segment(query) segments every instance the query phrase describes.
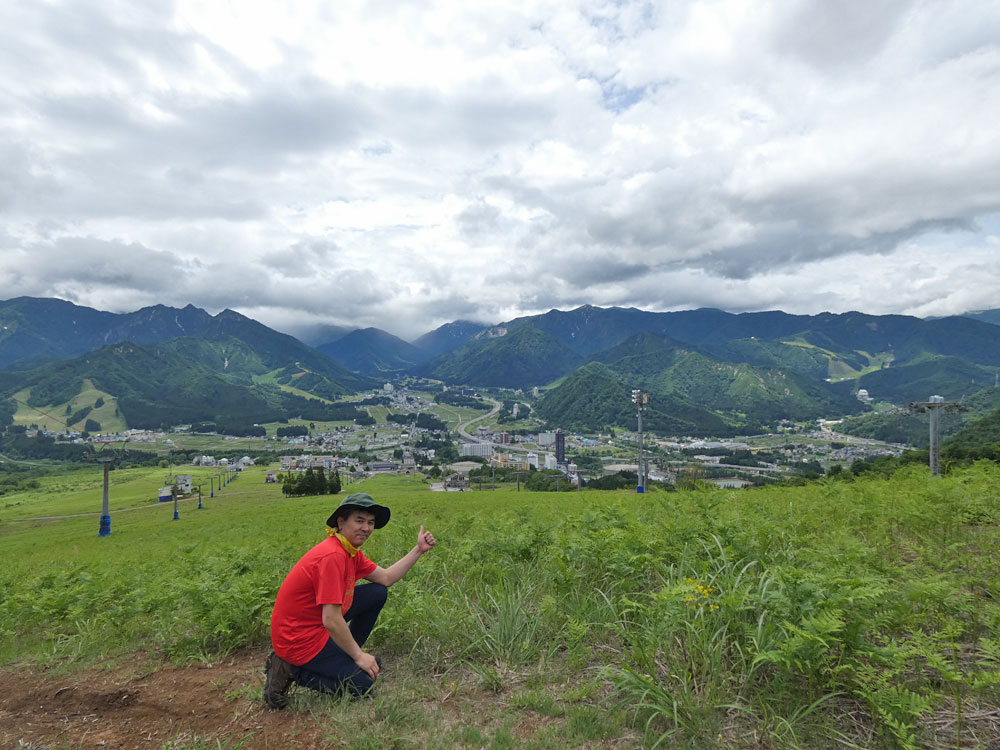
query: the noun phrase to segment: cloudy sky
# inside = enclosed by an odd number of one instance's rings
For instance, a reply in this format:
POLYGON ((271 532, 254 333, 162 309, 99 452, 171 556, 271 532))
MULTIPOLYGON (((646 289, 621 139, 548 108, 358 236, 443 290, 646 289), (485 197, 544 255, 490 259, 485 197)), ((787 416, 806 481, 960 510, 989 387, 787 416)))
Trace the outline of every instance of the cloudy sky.
POLYGON ((118 313, 157 303, 237 310, 293 334, 320 323, 379 327, 409 339, 455 318, 488 322, 585 304, 671 310, 710 306, 737 312, 769 309, 943 315, 1000 306, 1000 3, 996 0, 780 0, 477 2, 333 2, 14 0, 0 4, 0 297, 51 296, 118 313))

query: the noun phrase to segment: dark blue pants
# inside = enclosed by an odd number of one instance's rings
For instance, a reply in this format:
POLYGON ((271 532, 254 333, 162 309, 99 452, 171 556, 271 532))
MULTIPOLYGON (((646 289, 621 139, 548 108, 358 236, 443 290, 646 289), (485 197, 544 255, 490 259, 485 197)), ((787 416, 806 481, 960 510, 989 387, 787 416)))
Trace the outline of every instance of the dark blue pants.
MULTIPOLYGON (((295 683, 322 692, 348 692, 356 696, 364 695, 372 687, 373 681, 369 675, 358 667, 354 662, 330 637, 318 655, 305 664, 291 668, 295 683)), ((369 583, 355 587, 353 603, 344 618, 348 622, 351 633, 358 645, 363 647, 387 599, 387 588, 381 584, 369 583)))

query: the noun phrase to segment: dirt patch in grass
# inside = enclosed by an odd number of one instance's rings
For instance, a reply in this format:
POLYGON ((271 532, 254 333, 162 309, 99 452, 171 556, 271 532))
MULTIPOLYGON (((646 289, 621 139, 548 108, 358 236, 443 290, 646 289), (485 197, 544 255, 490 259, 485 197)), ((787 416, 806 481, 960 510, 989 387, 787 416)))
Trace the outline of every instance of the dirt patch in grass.
POLYGON ((67 748, 130 749, 144 747, 158 748, 171 741, 183 747, 220 742, 224 748, 238 745, 243 748, 311 748, 324 746, 327 734, 311 715, 269 711, 260 700, 264 652, 245 651, 211 664, 200 663, 178 668, 169 667, 140 676, 124 666, 110 670, 90 669, 69 675, 57 675, 44 670, 0 670, 0 747, 67 748))

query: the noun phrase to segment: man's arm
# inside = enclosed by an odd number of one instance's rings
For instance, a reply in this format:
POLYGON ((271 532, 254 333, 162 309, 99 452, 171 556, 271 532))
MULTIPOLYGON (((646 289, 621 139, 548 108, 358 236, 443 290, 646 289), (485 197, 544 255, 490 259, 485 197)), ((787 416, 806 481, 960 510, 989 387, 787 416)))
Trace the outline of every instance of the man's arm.
POLYGON ((426 532, 421 524, 418 534, 417 544, 403 557, 388 568, 377 567, 373 572, 366 576, 367 580, 388 587, 404 577, 422 555, 434 547, 436 542, 431 532, 426 532))
POLYGON ((377 679, 379 672, 379 668, 374 656, 363 651, 354 639, 349 627, 342 614, 342 604, 324 604, 322 608, 322 620, 324 626, 335 643, 352 659, 359 668, 368 673, 373 680, 377 679))

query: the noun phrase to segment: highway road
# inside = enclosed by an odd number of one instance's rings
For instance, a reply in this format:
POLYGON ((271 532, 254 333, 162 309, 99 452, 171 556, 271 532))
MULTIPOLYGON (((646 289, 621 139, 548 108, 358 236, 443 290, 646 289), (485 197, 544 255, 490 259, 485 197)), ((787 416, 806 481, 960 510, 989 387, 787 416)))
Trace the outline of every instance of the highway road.
POLYGON ((468 432, 468 428, 476 423, 484 420, 497 414, 502 406, 501 402, 485 397, 480 397, 481 399, 490 403, 493 405, 491 411, 483 415, 476 417, 458 425, 456 429, 461 437, 466 439, 471 442, 484 442, 468 432))

